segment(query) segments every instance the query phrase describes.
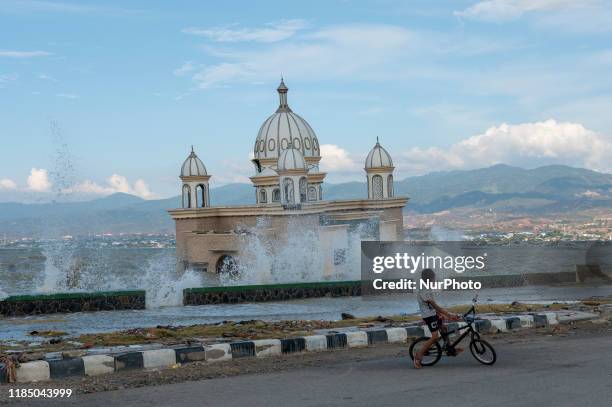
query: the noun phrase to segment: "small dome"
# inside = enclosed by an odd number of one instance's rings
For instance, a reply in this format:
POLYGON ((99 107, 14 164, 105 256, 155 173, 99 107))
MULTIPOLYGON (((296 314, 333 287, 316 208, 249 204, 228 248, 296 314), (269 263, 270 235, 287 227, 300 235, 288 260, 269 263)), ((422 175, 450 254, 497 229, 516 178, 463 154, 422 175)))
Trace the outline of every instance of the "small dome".
POLYGON ((319 143, 314 131, 305 120, 290 109, 287 103, 287 95, 288 89, 282 80, 277 90, 279 94, 280 103, 276 112, 265 120, 260 129, 257 136, 254 147, 254 157, 257 159, 278 158, 283 150, 287 149, 291 145, 298 150, 306 157, 320 157, 320 148, 319 143))
POLYGON ((184 162, 181 169, 181 177, 194 176, 206 176, 207 172, 205 167, 203 163, 197 156, 194 151, 192 146, 191 153, 184 162))
POLYGON ((307 168, 304 157, 300 151, 292 146, 282 151, 278 160, 277 168, 279 172, 298 169, 301 170, 306 170, 307 168))
POLYGON ((377 137, 377 141, 375 145, 366 157, 365 166, 366 169, 373 168, 389 167, 393 167, 393 163, 390 154, 379 143, 377 137))

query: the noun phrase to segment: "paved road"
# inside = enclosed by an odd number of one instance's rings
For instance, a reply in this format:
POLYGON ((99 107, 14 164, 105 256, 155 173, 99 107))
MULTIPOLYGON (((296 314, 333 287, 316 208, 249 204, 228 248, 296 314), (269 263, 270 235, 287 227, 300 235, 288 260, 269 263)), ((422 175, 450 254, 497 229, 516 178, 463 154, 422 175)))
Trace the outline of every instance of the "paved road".
POLYGON ((513 343, 500 342, 495 344, 499 356, 497 364, 491 367, 479 365, 469 354, 453 359, 445 359, 435 367, 418 370, 411 369, 406 358, 393 357, 355 362, 343 362, 324 367, 299 369, 267 374, 255 374, 168 385, 123 390, 83 395, 59 402, 28 402, 27 405, 122 406, 256 406, 426 406, 525 406, 568 406, 609 407, 612 396, 612 336, 603 334, 594 336, 533 338, 529 341, 513 343))

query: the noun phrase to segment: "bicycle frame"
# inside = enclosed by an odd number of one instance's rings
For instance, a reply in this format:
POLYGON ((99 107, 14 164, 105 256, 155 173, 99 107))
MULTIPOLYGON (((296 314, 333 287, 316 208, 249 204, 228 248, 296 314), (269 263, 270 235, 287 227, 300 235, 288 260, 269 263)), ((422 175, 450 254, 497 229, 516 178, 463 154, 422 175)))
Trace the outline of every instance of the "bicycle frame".
POLYGON ((479 334, 474 330, 473 326, 473 321, 468 322, 465 317, 470 314, 475 314, 475 307, 473 304, 471 308, 467 313, 463 315, 464 322, 465 320, 467 324, 452 331, 448 331, 444 332, 441 330, 440 334, 440 338, 444 341, 446 346, 454 349, 464 338, 471 334, 473 339, 475 337, 479 338, 479 334), (449 340, 449 335, 453 333, 462 331, 463 330, 467 330, 455 340, 452 344, 449 340))

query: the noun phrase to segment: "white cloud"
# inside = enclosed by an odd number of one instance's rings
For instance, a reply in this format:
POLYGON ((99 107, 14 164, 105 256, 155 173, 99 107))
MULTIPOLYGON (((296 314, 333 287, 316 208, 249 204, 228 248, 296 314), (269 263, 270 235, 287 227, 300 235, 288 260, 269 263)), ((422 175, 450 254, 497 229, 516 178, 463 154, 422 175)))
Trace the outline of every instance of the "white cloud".
POLYGON ((277 79, 281 71, 290 72, 292 76, 315 80, 352 77, 356 80, 367 78, 387 78, 390 70, 404 71, 406 66, 402 62, 413 47, 420 46, 413 33, 401 27, 389 25, 351 25, 330 27, 304 35, 301 40, 274 44, 262 49, 251 49, 221 50, 209 47, 206 51, 224 61, 203 67, 192 77, 201 90, 234 82, 250 83, 257 81, 277 79))
POLYGON ((141 197, 145 199, 149 199, 153 197, 154 197, 154 195, 151 191, 149 186, 148 185, 145 181, 141 179, 138 179, 134 182, 133 187, 134 194, 141 197))
POLYGON ((0 180, 0 189, 13 190, 17 188, 17 187, 16 183, 12 180, 8 178, 3 178, 1 179, 0 180))
POLYGON ((459 17, 488 21, 502 21, 514 19, 519 17, 526 13, 533 12, 554 11, 565 10, 575 8, 581 8, 596 4, 596 0, 591 1, 561 0, 485 0, 477 3, 469 7, 462 11, 456 11, 454 14, 459 17))
POLYGON ((119 192, 138 196, 145 199, 151 199, 156 197, 156 195, 152 193, 147 183, 143 179, 138 179, 131 185, 126 177, 118 174, 112 174, 106 181, 106 185, 101 185, 91 180, 87 180, 80 182, 73 186, 62 191, 63 193, 70 194, 78 193, 96 195, 108 195, 119 192))
MULTIPOLYGON (((333 144, 321 144, 321 170, 325 172, 352 172, 363 168, 363 165, 360 166, 357 161, 349 152, 338 146, 333 144)), ((365 161, 365 154, 364 159, 365 161)))
POLYGON ((297 19, 290 20, 282 20, 278 22, 266 24, 266 26, 261 28, 232 28, 236 26, 207 28, 194 28, 192 27, 183 29, 182 32, 188 34, 203 36, 218 42, 261 42, 265 43, 281 41, 293 36, 299 31, 307 27, 306 21, 297 19))
POLYGON ((52 54, 45 51, 25 51, 5 50, 0 50, 0 57, 13 58, 30 58, 34 57, 47 56, 52 54))
POLYGON ((195 68, 194 64, 190 61, 188 61, 184 63, 180 67, 174 70, 173 73, 176 76, 183 76, 190 72, 194 70, 195 68))
POLYGON ((596 191, 587 190, 580 193, 576 193, 575 196, 579 197, 594 198, 600 198, 601 196, 601 194, 596 191))
POLYGON ((445 149, 434 147, 426 149, 414 148, 402 154, 395 162, 400 171, 415 173, 423 173, 444 169, 476 168, 501 163, 530 167, 555 163, 580 166, 601 171, 612 171, 612 165, 609 160, 612 155, 612 140, 587 129, 582 124, 567 122, 558 122, 552 119, 548 121, 510 125, 505 123, 487 129, 484 133, 470 137, 445 149))
POLYGON ((78 94, 68 93, 60 93, 56 96, 59 97, 69 99, 78 99, 80 96, 78 94))
POLYGON ((49 179, 48 172, 46 169, 42 169, 32 168, 30 174, 27 179, 28 189, 35 192, 43 192, 48 191, 51 187, 51 183, 49 179))

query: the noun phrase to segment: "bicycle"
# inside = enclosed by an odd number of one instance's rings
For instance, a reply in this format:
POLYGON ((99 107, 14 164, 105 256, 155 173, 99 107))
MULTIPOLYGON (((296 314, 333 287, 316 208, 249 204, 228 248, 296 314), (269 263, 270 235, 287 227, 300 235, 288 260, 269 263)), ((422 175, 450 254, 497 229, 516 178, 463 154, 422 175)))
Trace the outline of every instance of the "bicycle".
MULTIPOLYGON (((496 353, 493 347, 486 341, 480 338, 480 334, 474 329, 473 325, 475 321, 475 307, 478 296, 475 296, 472 301, 472 307, 461 317, 466 325, 449 332, 443 332, 440 329, 440 337, 423 355, 421 362, 421 366, 432 366, 440 360, 444 353, 447 356, 457 356, 456 347, 466 336, 470 335, 470 341, 469 345, 470 351, 476 360, 485 365, 493 365, 496 361, 496 353), (452 343, 449 340, 449 335, 464 330, 466 331, 452 343), (444 342, 444 346, 439 345, 442 339, 444 342)), ((412 342, 409 351, 411 359, 414 360, 414 355, 420 351, 429 337, 421 337, 412 342)))

